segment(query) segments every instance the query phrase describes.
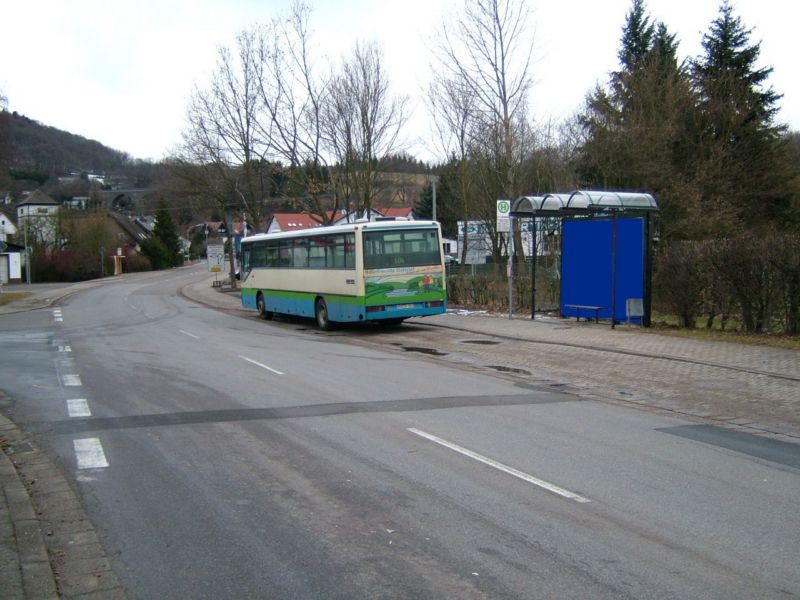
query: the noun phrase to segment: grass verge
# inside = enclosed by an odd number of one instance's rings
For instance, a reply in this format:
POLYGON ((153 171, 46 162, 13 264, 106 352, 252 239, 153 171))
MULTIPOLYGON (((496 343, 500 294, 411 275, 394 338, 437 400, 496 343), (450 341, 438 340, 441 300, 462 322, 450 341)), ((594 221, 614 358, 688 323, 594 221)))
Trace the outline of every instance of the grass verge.
POLYGON ((20 299, 31 295, 31 292, 2 292, 0 295, 0 306, 5 305, 20 299))

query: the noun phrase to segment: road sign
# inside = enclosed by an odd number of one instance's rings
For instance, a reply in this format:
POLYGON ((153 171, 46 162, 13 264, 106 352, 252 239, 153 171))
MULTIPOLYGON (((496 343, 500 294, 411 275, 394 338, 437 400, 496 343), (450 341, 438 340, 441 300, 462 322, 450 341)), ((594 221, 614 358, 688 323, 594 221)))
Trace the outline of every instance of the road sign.
POLYGON ((511 200, 497 200, 497 232, 509 233, 510 229, 510 222, 511 200))
POLYGON ((207 263, 209 272, 219 273, 223 271, 224 259, 224 245, 209 245, 207 248, 207 263))

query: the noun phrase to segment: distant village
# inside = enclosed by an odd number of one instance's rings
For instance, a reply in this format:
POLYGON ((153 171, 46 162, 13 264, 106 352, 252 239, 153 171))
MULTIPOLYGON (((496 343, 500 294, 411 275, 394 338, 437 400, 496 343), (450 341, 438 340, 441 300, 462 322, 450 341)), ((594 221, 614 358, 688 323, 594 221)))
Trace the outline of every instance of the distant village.
MULTIPOLYGON (((57 200, 40 190, 21 193, 22 198, 15 202, 9 193, 0 192, 0 283, 24 282, 25 278, 26 248, 36 244, 44 247, 54 243, 60 234, 58 224, 65 216, 91 212, 104 216, 106 229, 114 243, 100 249, 109 259, 118 256, 129 258, 140 255, 142 242, 152 236, 156 220, 154 215, 134 215, 132 209, 149 190, 124 187, 124 181, 117 181, 111 186, 103 176, 89 173, 68 175, 57 179, 61 185, 80 177, 98 184, 91 196, 74 196, 57 200)), ((179 233, 181 251, 186 259, 203 258, 208 242, 226 244, 231 238, 237 248, 241 238, 259 233, 275 233, 322 226, 319 217, 306 213, 275 212, 270 216, 265 227, 258 231, 240 218, 227 223, 221 220, 209 220, 195 223, 179 233)), ((412 206, 374 207, 367 215, 342 209, 335 215, 327 215, 333 225, 353 222, 366 219, 372 221, 393 219, 412 220, 418 219, 412 206)), ((467 227, 473 239, 470 243, 469 262, 484 263, 490 250, 488 235, 482 236, 483 224, 469 222, 467 227)), ((460 256, 457 239, 443 239, 443 249, 450 263, 458 262, 460 256)), ((459 223, 460 237, 463 237, 464 223, 459 223)))

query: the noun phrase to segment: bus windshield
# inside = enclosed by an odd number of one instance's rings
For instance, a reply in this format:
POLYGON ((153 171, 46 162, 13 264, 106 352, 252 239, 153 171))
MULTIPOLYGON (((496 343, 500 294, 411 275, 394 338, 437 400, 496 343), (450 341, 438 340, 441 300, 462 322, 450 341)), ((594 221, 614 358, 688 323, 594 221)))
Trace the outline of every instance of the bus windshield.
POLYGON ((363 235, 364 269, 373 269, 397 267, 407 267, 437 265, 441 263, 441 253, 437 230, 429 229, 412 229, 408 230, 365 231, 363 235))

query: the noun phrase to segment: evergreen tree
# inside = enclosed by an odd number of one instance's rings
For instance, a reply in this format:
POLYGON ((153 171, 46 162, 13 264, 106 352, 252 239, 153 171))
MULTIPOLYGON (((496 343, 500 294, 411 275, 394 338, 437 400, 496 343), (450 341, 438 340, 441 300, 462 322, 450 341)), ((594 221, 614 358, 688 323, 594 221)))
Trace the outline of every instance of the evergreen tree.
POLYGON ((760 43, 749 45, 752 29, 746 29, 739 18, 733 15, 733 10, 728 0, 724 0, 720 8, 720 14, 711 24, 709 32, 704 35, 702 43, 704 55, 692 63, 695 82, 701 97, 701 103, 709 119, 709 124, 715 137, 726 137, 742 126, 753 125, 765 133, 774 134, 780 130, 772 122, 778 110, 777 102, 782 98, 772 88, 762 89, 773 70, 769 67, 757 68, 757 61, 760 54, 760 43))
POLYGON ((655 194, 662 209, 662 236, 672 237, 683 230, 687 204, 695 195, 687 192, 686 178, 681 171, 691 139, 690 132, 693 126, 694 100, 687 72, 677 57, 677 42, 664 23, 652 21, 646 12, 643 0, 634 0, 622 29, 621 46, 619 51, 620 69, 612 74, 607 88, 598 87, 587 99, 586 111, 579 117, 585 137, 578 160, 578 174, 582 186, 647 191, 655 194))
MULTIPOLYGON (((437 219, 441 224, 443 237, 455 238, 457 234, 456 200, 452 188, 449 176, 446 173, 439 177, 436 188, 437 212, 437 219)), ((427 184, 421 192, 414 206, 414 215, 420 219, 432 219, 432 184, 427 184)))
POLYGON ((722 224, 726 230, 782 222, 791 211, 790 179, 792 171, 789 164, 783 126, 774 123, 781 95, 766 85, 773 68, 757 66, 761 43, 750 43, 751 33, 734 14, 731 5, 725 0, 716 19, 712 23, 702 42, 703 54, 691 63, 693 82, 700 99, 701 122, 698 164, 704 168, 699 175, 706 210, 723 216, 726 220, 722 224))
POLYGON ((149 258, 154 269, 160 269, 178 266, 181 262, 179 237, 167 203, 161 198, 156 211, 156 220, 152 237, 141 244, 142 252, 149 258))
POLYGON ((643 65, 652 49, 655 32, 655 27, 646 13, 644 0, 634 0, 631 9, 627 15, 621 40, 621 47, 618 53, 618 58, 624 70, 631 72, 643 65))

